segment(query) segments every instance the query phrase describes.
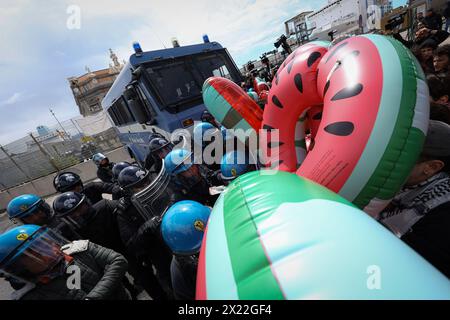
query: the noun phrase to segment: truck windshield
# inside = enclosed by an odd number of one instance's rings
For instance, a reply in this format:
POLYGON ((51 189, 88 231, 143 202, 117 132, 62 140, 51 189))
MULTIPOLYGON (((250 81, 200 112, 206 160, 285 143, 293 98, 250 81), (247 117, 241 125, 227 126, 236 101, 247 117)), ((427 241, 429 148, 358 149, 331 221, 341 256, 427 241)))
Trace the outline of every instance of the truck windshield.
POLYGON ((168 60, 168 59, 151 63, 146 66, 146 72, 154 90, 163 107, 178 107, 195 102, 201 101, 201 92, 204 81, 211 76, 218 76, 225 77, 237 82, 241 79, 237 69, 228 57, 224 50, 219 52, 213 52, 203 53, 192 56, 182 57, 168 60))

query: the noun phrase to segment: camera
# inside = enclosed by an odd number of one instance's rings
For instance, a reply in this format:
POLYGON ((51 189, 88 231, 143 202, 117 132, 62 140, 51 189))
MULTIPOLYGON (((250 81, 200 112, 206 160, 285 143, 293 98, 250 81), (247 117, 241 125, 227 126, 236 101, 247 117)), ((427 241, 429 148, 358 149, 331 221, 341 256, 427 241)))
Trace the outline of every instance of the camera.
POLYGON ((282 35, 278 38, 274 44, 275 48, 277 48, 278 49, 281 45, 286 44, 287 44, 286 41, 287 39, 285 35, 284 34, 282 35))
POLYGON ((268 58, 266 58, 268 57, 264 55, 260 57, 262 63, 267 65, 268 64, 270 63, 268 58))
POLYGON ((287 42, 287 38, 283 33, 277 40, 274 44, 275 48, 277 48, 277 49, 281 46, 285 52, 289 54, 293 52, 292 51, 288 43, 287 42))
POLYGON ((254 70, 255 68, 254 64, 252 62, 248 62, 247 65, 247 70, 250 71, 254 70))
POLYGON ((398 15, 397 15, 388 20, 388 21, 385 26, 385 30, 392 30, 401 25, 404 24, 405 18, 405 14, 400 14, 398 15))

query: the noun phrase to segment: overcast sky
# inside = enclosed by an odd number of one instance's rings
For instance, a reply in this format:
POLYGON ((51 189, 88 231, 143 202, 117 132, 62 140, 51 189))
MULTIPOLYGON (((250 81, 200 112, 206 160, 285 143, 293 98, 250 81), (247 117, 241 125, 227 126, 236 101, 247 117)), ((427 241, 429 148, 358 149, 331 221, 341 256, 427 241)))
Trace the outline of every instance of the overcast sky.
POLYGON ((85 74, 85 65, 92 70, 106 68, 110 64, 108 49, 112 48, 121 60, 130 57, 132 41, 139 41, 144 51, 171 46, 171 37, 177 37, 181 45, 200 43, 204 33, 227 48, 239 66, 267 51, 272 50, 274 40, 284 32, 284 21, 303 11, 317 9, 326 4, 325 0, 158 0, 0 0, 0 144, 5 144, 34 130, 37 125, 52 125, 56 122, 47 109, 52 108, 60 119, 64 120, 79 115, 67 81, 67 77, 85 74), (66 22, 73 16, 67 9, 76 4, 80 10, 80 29, 69 29, 66 22))

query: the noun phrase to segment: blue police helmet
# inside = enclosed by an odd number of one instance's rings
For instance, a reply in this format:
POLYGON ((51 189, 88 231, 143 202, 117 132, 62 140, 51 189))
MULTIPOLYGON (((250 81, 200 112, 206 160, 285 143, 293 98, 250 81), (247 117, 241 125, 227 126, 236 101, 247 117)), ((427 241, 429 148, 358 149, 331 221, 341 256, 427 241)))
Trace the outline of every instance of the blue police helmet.
POLYGON ((116 182, 117 182, 120 172, 124 169, 132 165, 128 162, 124 161, 121 162, 117 163, 113 166, 112 170, 113 176, 113 181, 116 182))
POLYGON ((35 212, 39 208, 43 201, 39 196, 32 194, 26 194, 13 198, 9 203, 7 207, 7 212, 10 219, 20 219, 29 215, 35 212))
POLYGON ((221 164, 221 175, 224 180, 230 180, 234 179, 240 175, 247 172, 249 168, 249 163, 248 159, 244 153, 236 150, 237 151, 232 151, 226 154, 222 157, 221 164))
POLYGON ((192 165, 192 153, 184 149, 175 149, 170 152, 164 159, 164 165, 169 174, 177 174, 188 170, 192 165))
POLYGON ((107 159, 107 157, 101 153, 97 153, 93 155, 93 159, 92 157, 94 163, 98 166, 99 166, 101 161, 105 159, 107 159))
POLYGON ((202 122, 200 123, 199 123, 194 127, 193 134, 194 143, 200 146, 205 146, 210 141, 205 141, 205 136, 206 132, 208 135, 206 136, 212 135, 217 128, 210 123, 208 122, 202 122))
POLYGON ((180 255, 191 255, 199 252, 201 245, 205 229, 207 224, 211 209, 197 202, 187 200, 178 202, 168 209, 164 215, 162 220, 161 227, 162 236, 165 242, 172 251, 174 253, 180 255))
POLYGON ((36 225, 23 225, 9 230, 4 233, 0 235, 0 268, 4 263, 6 258, 9 258, 17 249, 25 244, 41 227, 36 225))
POLYGON ((64 255, 59 248, 68 242, 57 233, 48 228, 35 225, 23 225, 12 229, 0 235, 0 271, 21 282, 34 281, 41 276, 57 277, 63 274, 64 270, 59 267, 55 273, 55 267, 64 260, 64 255), (31 263, 34 269, 29 269, 31 263))

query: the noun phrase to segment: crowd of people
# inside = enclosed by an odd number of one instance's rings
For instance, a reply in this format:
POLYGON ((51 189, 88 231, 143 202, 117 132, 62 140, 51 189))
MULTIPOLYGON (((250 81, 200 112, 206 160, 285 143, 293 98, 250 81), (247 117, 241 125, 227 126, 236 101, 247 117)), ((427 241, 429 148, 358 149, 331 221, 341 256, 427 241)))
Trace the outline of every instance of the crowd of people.
MULTIPOLYGON (((94 154, 93 161, 97 166, 97 181, 84 183, 76 172, 63 172, 56 175, 53 182, 55 190, 59 193, 51 206, 38 195, 26 194, 14 198, 8 205, 7 212, 10 220, 20 225, 0 235, 0 274, 15 288, 12 299, 136 299, 144 290, 153 300, 194 299, 198 257, 204 230, 211 210, 220 192, 210 192, 210 188, 226 185, 241 174, 255 169, 240 151, 236 150, 225 154, 220 164, 203 165, 195 163, 193 151, 181 148, 174 148, 175 144, 156 132, 149 141, 149 151, 143 166, 126 162, 113 163, 101 153, 94 154), (67 287, 67 280, 71 275, 66 272, 71 265, 79 268, 83 286, 75 289, 67 287), (150 202, 142 199, 139 195, 149 198, 155 191, 156 195, 150 202), (103 194, 110 194, 112 200, 104 199, 103 194), (164 175, 170 179, 159 179, 164 175)), ((204 135, 218 133, 218 137, 224 138, 223 129, 206 110, 202 117, 203 121, 195 126, 193 143, 198 143, 201 151, 210 144, 204 142, 204 135)))
POLYGON ((450 2, 444 11, 444 15, 446 19, 446 23, 444 26, 442 16, 436 13, 431 9, 427 10, 425 17, 422 12, 418 12, 413 25, 414 35, 413 41, 405 41, 400 34, 392 31, 385 32, 385 34, 391 35, 408 47, 418 60, 426 76, 430 91, 431 119, 438 120, 449 124, 450 116, 449 102, 450 90, 450 44, 442 44, 450 35, 448 31, 450 20, 450 2))
POLYGON ((448 231, 450 227, 450 103, 450 44, 443 43, 449 38, 450 16, 450 1, 444 11, 445 25, 441 16, 432 9, 427 10, 425 15, 418 13, 414 23, 414 37, 413 41, 407 41, 398 33, 390 31, 383 33, 388 36, 392 36, 408 48, 417 59, 425 75, 429 90, 430 112, 430 120, 427 136, 421 153, 402 189, 378 217, 379 222, 391 231, 433 265, 445 275, 450 278, 450 235, 448 231))
MULTIPOLYGON (((84 183, 76 172, 63 172, 56 175, 53 182, 58 195, 51 206, 39 196, 28 194, 15 197, 6 208, 9 218, 19 225, 0 235, 0 273, 14 289, 12 299, 136 299, 144 289, 153 300, 194 299, 197 267, 203 233, 211 210, 220 193, 221 188, 240 175, 258 169, 257 164, 251 164, 245 152, 235 150, 224 154, 221 163, 206 164, 195 162, 195 155, 191 150, 175 147, 174 143, 156 132, 148 142, 149 152, 142 166, 125 162, 113 163, 103 154, 97 154, 92 158, 97 167, 98 182, 84 183), (69 286, 69 267, 77 267, 80 272, 82 286, 69 286), (103 194, 111 194, 112 200, 103 199, 103 194)), ((417 15, 415 41, 406 41, 397 34, 392 34, 415 54, 426 75, 430 94, 430 124, 423 150, 403 188, 377 219, 381 223, 448 277, 450 277, 450 154, 450 45, 439 45, 449 36, 448 9, 446 13, 447 23, 443 31, 442 19, 429 10, 425 16, 417 15)), ((203 150, 209 146, 203 136, 209 131, 217 132, 225 140, 227 131, 205 110, 202 121, 194 127, 193 142, 203 150)), ((251 73, 242 85, 243 89, 252 89, 256 77, 264 77, 269 86, 277 68, 266 63, 266 68, 261 74, 251 73)))

